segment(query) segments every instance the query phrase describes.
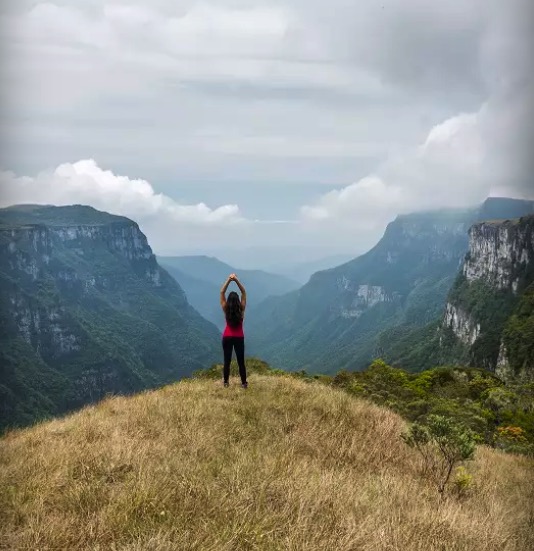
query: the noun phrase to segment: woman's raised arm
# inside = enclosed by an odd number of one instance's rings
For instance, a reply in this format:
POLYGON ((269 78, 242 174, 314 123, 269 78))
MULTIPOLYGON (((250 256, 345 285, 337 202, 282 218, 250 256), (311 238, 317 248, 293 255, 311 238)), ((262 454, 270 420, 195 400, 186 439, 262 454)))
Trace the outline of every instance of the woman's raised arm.
POLYGON ((247 297, 245 288, 238 278, 234 275, 233 279, 236 283, 241 293, 241 303, 243 310, 244 311, 246 307, 246 303, 247 297))
POLYGON ((220 295, 220 303, 223 310, 226 308, 226 298, 225 294, 229 285, 233 278, 229 277, 228 277, 221 288, 220 295))

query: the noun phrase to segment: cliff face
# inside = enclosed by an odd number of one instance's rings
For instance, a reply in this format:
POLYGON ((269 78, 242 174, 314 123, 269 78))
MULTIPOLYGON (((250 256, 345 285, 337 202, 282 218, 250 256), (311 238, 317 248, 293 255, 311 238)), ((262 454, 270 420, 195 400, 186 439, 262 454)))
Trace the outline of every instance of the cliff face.
MULTIPOLYGON (((534 212, 534 202, 493 197, 474 209, 425 212, 399 216, 389 224, 381 240, 367 253, 335 268, 315 273, 301 289, 281 297, 271 298, 249 313, 249 350, 276 365, 319 372, 366 368, 375 357, 384 357, 393 363, 413 369, 436 366, 434 353, 440 348, 433 341, 427 350, 420 349, 432 333, 436 337, 448 293, 455 280, 469 245, 468 229, 475 223, 489 216, 507 218, 526 215, 534 212)), ((469 344, 480 338, 480 321, 469 319, 470 311, 452 302, 447 311, 448 324, 469 344)), ((471 269, 479 270, 478 264, 471 269)))
POLYGON ((480 333, 480 323, 477 323, 468 313, 464 311, 460 305, 456 305, 448 302, 445 309, 444 321, 443 322, 444 326, 450 328, 452 331, 461 342, 469 346, 474 344, 480 333))
POLYGON ((337 314, 343 318, 359 318, 367 310, 381 303, 389 303, 394 301, 395 297, 393 293, 389 294, 382 286, 378 285, 358 284, 351 281, 346 276, 342 275, 336 281, 336 286, 337 290, 340 294, 344 294, 347 298, 337 314))
POLYGON ((0 341, 2 345, 4 370, 0 388, 0 395, 5 396, 5 404, 0 409, 0 426, 76 407, 110 393, 135 391, 174 380, 216 359, 218 333, 215 327, 199 316, 188 303, 182 289, 158 264, 145 236, 135 222, 83 207, 25 207, 0 210, 0 341), (56 381, 54 392, 47 391, 43 379, 44 371, 56 381), (40 405, 35 412, 27 403, 33 395, 40 405))
POLYGON ((388 225, 383 237, 375 247, 367 253, 341 266, 314 274, 308 283, 296 293, 277 299, 271 299, 250 315, 249 336, 254 353, 284 367, 305 368, 312 371, 336 371, 342 368, 364 368, 376 353, 375 343, 378 332, 401 323, 425 323, 439 316, 449 287, 453 281, 467 246, 467 231, 473 211, 446 211, 400 216, 388 225))
MULTIPOLYGON (((17 332, 47 361, 81 349, 81 338, 73 332, 73 323, 65 303, 38 300, 32 291, 53 282, 59 297, 64 294, 69 303, 90 299, 91 293, 112 293, 120 290, 124 282, 117 275, 93 262, 100 252, 104 262, 105 254, 127 267, 148 287, 161 288, 161 272, 146 238, 135 223, 128 221, 121 221, 103 225, 72 225, 49 227, 43 225, 0 229, 0 257, 4 276, 13 283, 4 285, 4 292, 7 299, 7 309, 3 312, 15 323, 17 332)), ((187 305, 184 293, 178 292, 176 298, 182 307, 187 305)))
POLYGON ((102 278, 88 263, 90 252, 97 248, 102 247, 130 262, 133 269, 139 272, 142 267, 146 272, 147 278, 157 284, 159 279, 159 269, 145 237, 135 224, 116 223, 108 226, 67 226, 63 227, 31 226, 12 228, 0 228, 0 253, 4 273, 17 278, 36 280, 46 273, 63 282, 78 283, 80 288, 98 285, 94 275, 99 275, 98 284, 103 286, 111 284, 111 278, 102 278), (72 266, 58 262, 60 256, 78 257, 84 266, 76 265, 72 266))
POLYGON ((464 264, 463 272, 468 282, 482 280, 494 289, 510 289, 515 293, 517 292, 521 277, 528 265, 534 261, 533 250, 533 236, 531 226, 526 218, 522 222, 516 221, 509 221, 498 223, 487 222, 474 225, 469 232, 469 253, 464 264))
POLYGON ((534 216, 527 216, 518 220, 480 223, 473 226, 469 233, 469 249, 461 272, 449 296, 442 324, 443 331, 450 331, 465 348, 466 357, 470 362, 495 371, 504 378, 515 376, 526 377, 532 375, 534 367, 530 353, 523 348, 530 346, 526 341, 522 347, 517 341, 517 328, 526 324, 528 329, 530 325, 530 311, 527 305, 534 281, 534 216), (518 354, 518 347, 524 349, 518 354))

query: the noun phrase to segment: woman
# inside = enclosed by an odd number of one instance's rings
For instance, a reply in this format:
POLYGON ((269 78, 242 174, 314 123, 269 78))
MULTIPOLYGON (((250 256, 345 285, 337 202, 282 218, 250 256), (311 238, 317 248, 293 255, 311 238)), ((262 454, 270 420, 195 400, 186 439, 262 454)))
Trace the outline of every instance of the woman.
POLYGON ((244 341, 243 322, 246 305, 246 290, 235 274, 231 274, 221 288, 220 297, 220 303, 226 318, 226 326, 223 333, 222 344, 224 355, 223 382, 225 387, 229 386, 230 365, 232 357, 232 351, 235 350, 241 381, 241 385, 245 390, 248 386, 244 356, 244 341), (241 299, 235 291, 230 292, 227 299, 225 294, 228 287, 233 280, 236 284, 241 292, 241 299))

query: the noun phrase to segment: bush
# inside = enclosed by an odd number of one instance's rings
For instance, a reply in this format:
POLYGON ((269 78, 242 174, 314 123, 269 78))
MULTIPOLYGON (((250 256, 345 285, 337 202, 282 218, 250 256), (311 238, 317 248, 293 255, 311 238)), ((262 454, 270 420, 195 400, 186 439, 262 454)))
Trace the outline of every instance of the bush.
POLYGON ((495 447, 499 448, 507 452, 515 453, 519 453, 527 455, 534 455, 534 446, 528 442, 525 430, 517 426, 502 426, 497 428, 497 435, 495 441, 495 447))
POLYGON ((366 370, 359 372, 340 371, 329 383, 341 388, 353 395, 366 398, 377 404, 390 408, 410 422, 426 423, 427 416, 436 415, 448 418, 474 432, 478 441, 508 451, 531 454, 534 447, 534 383, 505 383, 490 372, 475 368, 455 367, 438 367, 418 373, 409 373, 401 369, 390 366, 381 360, 375 360, 366 370), (504 445, 497 437, 497 429, 501 426, 516 426, 523 429, 526 443, 515 442, 504 445))
POLYGON ((474 432, 448 418, 436 415, 429 415, 425 424, 419 423, 413 423, 408 432, 402 435, 406 444, 418 450, 423 459, 425 473, 437 487, 439 493, 443 495, 454 467, 463 461, 471 459, 474 453, 476 442, 474 432))
POLYGON ((353 374, 345 370, 341 370, 333 377, 332 384, 337 387, 346 388, 350 384, 353 379, 353 374))

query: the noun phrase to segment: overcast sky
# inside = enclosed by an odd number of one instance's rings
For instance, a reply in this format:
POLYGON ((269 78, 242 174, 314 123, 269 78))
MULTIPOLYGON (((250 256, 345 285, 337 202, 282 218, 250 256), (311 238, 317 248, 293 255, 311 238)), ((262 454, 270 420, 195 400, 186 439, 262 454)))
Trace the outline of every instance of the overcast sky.
POLYGON ((64 204, 83 203, 137 219, 157 252, 169 254, 188 250, 212 252, 251 247, 299 246, 303 256, 363 251, 375 242, 394 215, 420 209, 474 205, 489 195, 533 197, 534 69, 533 60, 534 13, 532 0, 321 0, 204 0, 57 0, 53 2, 3 0, 0 8, 2 53, 0 86, 1 108, 0 204, 23 202, 64 204))

